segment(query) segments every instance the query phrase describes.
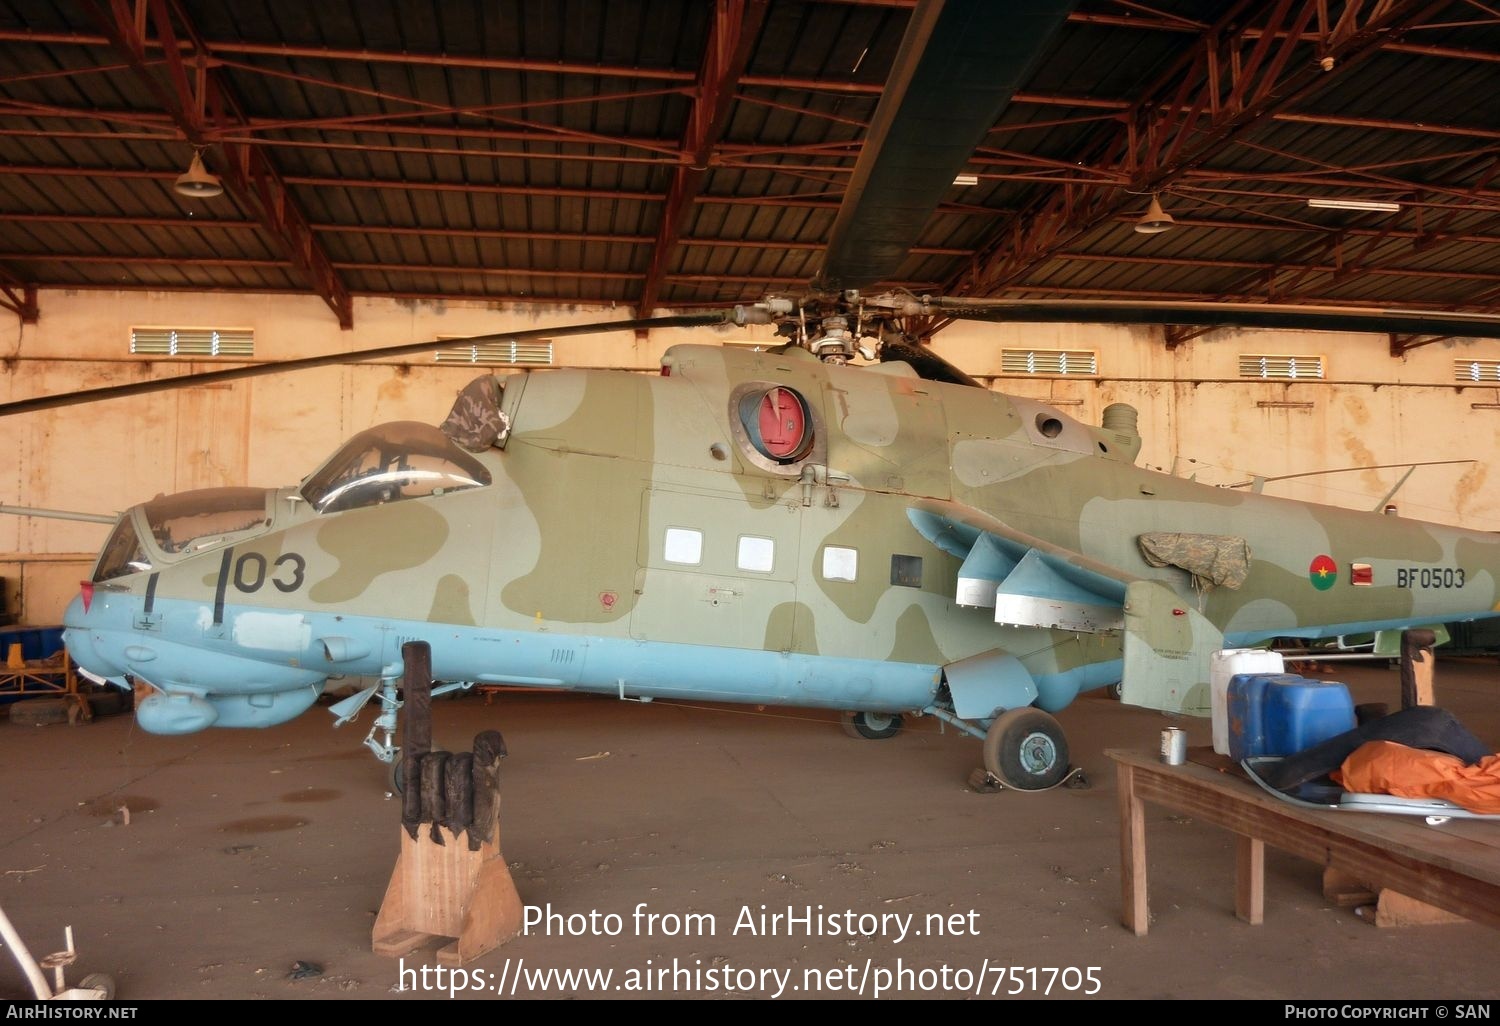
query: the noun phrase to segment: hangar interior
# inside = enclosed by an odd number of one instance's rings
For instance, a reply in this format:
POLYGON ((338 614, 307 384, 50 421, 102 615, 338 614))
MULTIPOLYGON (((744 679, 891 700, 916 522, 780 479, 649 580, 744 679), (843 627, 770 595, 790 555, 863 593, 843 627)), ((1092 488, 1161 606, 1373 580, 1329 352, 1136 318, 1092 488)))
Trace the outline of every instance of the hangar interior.
MULTIPOLYGON (((430 14, 388 4, 41 4, 9 0, 0 11, 0 302, 6 310, 4 396, 13 400, 123 382, 416 341, 746 303, 802 289, 814 276, 870 134, 883 89, 912 63, 899 49, 915 0, 435 5, 430 14), (223 192, 174 188, 196 156, 223 192)), ((1069 5, 1042 53, 1003 56, 1014 91, 881 286, 939 295, 1311 305, 1376 310, 1500 312, 1494 86, 1500 27, 1487 5, 1087 1, 1069 5), (1170 219, 1168 231, 1134 231, 1153 198, 1170 219)), ((1089 423, 1114 400, 1139 406, 1146 464, 1216 483, 1361 468, 1268 484, 1277 494, 1370 509, 1414 463, 1474 457, 1475 462, 1419 468, 1394 499, 1409 516, 1488 529, 1500 527, 1500 499, 1480 452, 1455 451, 1453 422, 1471 439, 1493 437, 1500 359, 1494 340, 1397 332, 1272 331, 1226 325, 983 324, 932 317, 912 327, 960 368, 1002 390, 1052 401, 1089 423)), ((4 418, 0 439, 14 456, 5 504, 110 513, 158 493, 221 484, 294 482, 353 431, 385 419, 438 420, 475 369, 458 346, 443 354, 337 367, 4 418)), ((0 565, 12 612, 30 623, 54 622, 102 535, 99 527, 9 516, 0 521, 0 565)), ((577 339, 469 359, 654 370, 663 350, 692 331, 656 330, 577 339)), ((921 160, 922 140, 884 140, 903 161, 921 160)))
MULTIPOLYGON (((804 293, 830 260, 880 264, 862 291, 1079 304, 1079 319, 972 321, 935 312, 908 316, 904 330, 990 389, 1047 403, 1091 426, 1116 402, 1140 410, 1141 465, 1213 485, 1500 532, 1500 476, 1491 474, 1500 392, 1500 15, 1482 0, 1060 0, 1010 5, 1014 40, 937 38, 943 4, 920 0, 436 0, 431 5, 275 0, 0 0, 0 446, 13 457, 0 481, 0 505, 110 515, 161 494, 219 486, 295 484, 356 431, 391 420, 438 423, 476 375, 603 367, 657 375, 667 348, 685 341, 764 346, 781 341, 769 327, 631 328, 568 336, 569 326, 713 310, 804 293), (1241 313, 1126 324, 1109 320, 1114 303, 1291 309, 1328 314, 1318 327, 1250 325, 1241 313), (13 412, 4 405, 241 367, 273 373, 13 412), (951 95, 923 80, 922 58, 948 46, 958 70, 951 95), (906 194, 901 173, 931 180, 934 165, 953 177, 936 196, 906 194), (424 353, 345 360, 345 354, 431 340, 424 353), (983 103, 997 113, 968 144, 963 123, 983 103), (278 362, 315 359, 317 367, 274 374, 278 362), (881 101, 905 93, 921 114, 881 101)), ((593 900, 623 908, 637 893, 608 882, 610 861, 642 872, 676 844, 610 820, 622 841, 589 867, 562 847, 592 844, 589 819, 628 799, 569 750, 518 811, 538 815, 588 789, 583 816, 562 822, 554 851, 532 842, 515 872, 537 895, 564 873, 598 879, 593 900)), ((0 516, 1 623, 57 624, 106 538, 107 525, 41 516, 0 516)), ((1113 809, 1090 804, 1091 856, 1055 846, 1046 814, 1030 808, 1020 820, 1052 874, 1017 873, 1048 900, 1028 910, 1028 928, 1045 931, 1077 882, 1113 873, 1113 809)), ((1355 956, 1385 997, 1459 989, 1491 936, 1471 924, 1438 928, 1451 968, 1421 984, 1389 972, 1392 954, 1367 940, 1355 956)), ((729 850, 759 839, 737 826, 692 881, 753 904, 798 875, 729 850)), ((1299 987, 1300 967, 1283 958, 1263 982, 1220 963, 1216 985, 1135 985, 1131 995, 1269 996, 1299 987)), ((895 841, 834 816, 868 858, 825 838, 807 843, 851 881, 895 841)), ((260 736, 214 764, 230 777, 241 758, 270 774, 307 768, 260 736)), ((786 800, 796 780, 737 798, 804 826, 822 813, 786 800)), ((945 825, 930 853, 948 876, 964 875, 972 839, 945 825)), ((280 834, 243 860, 282 859, 318 879, 318 856, 280 834)), ((929 786, 860 756, 859 767, 910 808, 929 786)), ((332 929, 369 888, 356 876, 314 901, 332 929)), ((718 737, 726 768, 756 744, 709 717, 693 727, 718 737)), ((1485 680, 1461 687, 1468 722, 1495 729, 1485 680)), ((679 756, 670 712, 656 708, 640 738, 679 756)), ((1211 840, 1171 844, 1177 866, 1225 857, 1211 840)), ((688 834, 714 811, 705 799, 658 829, 688 834)), ((1117 977, 1162 972, 1141 950, 1116 957, 1117 977)), ((969 762, 917 740, 949 784, 969 762)), ((184 900, 201 924, 230 900, 213 890, 184 900)), ((245 990, 200 965, 205 993, 237 997, 245 990)), ((1134 740, 1153 742, 1159 717, 1127 713, 1134 740)), ((887 878, 924 886, 915 861, 884 864, 887 878)), ((799 723, 765 755, 796 763, 799 723)), ((950 821, 969 825, 968 793, 939 805, 950 821)), ((128 899, 107 928, 120 938, 142 906, 128 899)), ((1089 720, 1078 737, 1098 751, 1115 734, 1089 720)), ((520 719, 550 738, 545 712, 521 701, 520 719)), ((1060 961, 1073 950, 1044 931, 1036 951, 1060 961)), ((348 764, 328 762, 337 790, 359 787, 348 764)), ((142 773, 154 763, 133 737, 119 742, 142 773)), ((1364 697, 1384 695, 1390 681, 1362 668, 1364 697)), ((249 973, 260 954, 236 948, 224 961, 249 973)), ((671 779, 667 757, 641 747, 642 763, 671 779)), ((1114 918, 1107 901, 1085 906, 1091 926, 1114 918)), ((1172 900, 1204 897, 1177 874, 1172 900)), ((62 768, 33 740, 36 771, 62 768)), ((588 707, 587 720, 615 730, 614 713, 588 707)), ((1208 957, 1253 958, 1250 940, 1208 957)), ((833 792, 851 808, 861 791, 844 781, 833 792)), ((295 997, 261 977, 254 994, 295 997)), ((1224 927, 1210 919, 1192 922, 1198 938, 1224 927)), ((196 750, 174 738, 171 760, 196 750)), ((594 937, 588 957, 613 958, 594 937)))

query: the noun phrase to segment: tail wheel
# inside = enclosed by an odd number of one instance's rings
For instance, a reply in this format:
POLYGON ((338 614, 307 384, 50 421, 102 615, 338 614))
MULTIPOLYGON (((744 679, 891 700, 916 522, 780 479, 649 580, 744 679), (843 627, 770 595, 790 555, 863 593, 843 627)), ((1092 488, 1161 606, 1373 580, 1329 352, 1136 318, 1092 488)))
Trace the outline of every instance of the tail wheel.
POLYGON ((1042 790, 1055 786, 1065 778, 1069 769, 1069 751, 1062 728, 1051 715, 1032 706, 1007 711, 996 719, 988 729, 983 748, 985 769, 1006 786, 1016 790, 1042 790))
POLYGON ((900 714, 860 711, 842 713, 841 725, 848 736, 858 739, 881 740, 895 736, 902 729, 903 719, 900 714))

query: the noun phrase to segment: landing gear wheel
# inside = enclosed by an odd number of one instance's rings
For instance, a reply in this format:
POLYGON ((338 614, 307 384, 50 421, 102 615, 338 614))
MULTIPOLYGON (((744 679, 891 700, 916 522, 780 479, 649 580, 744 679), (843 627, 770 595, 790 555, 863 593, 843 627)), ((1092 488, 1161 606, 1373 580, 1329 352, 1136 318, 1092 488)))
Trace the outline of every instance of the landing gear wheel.
POLYGON ((983 746, 984 768, 1008 787, 1017 790, 1042 790, 1055 786, 1064 779, 1069 769, 1069 751, 1063 731, 1055 719, 1044 711, 1031 707, 1023 707, 1002 713, 989 727, 983 746))
POLYGON ((387 766, 387 782, 389 790, 396 795, 404 794, 406 783, 405 777, 404 760, 399 750, 393 757, 392 761, 387 766))
POLYGON ((95 973, 84 976, 77 985, 77 989, 98 991, 102 993, 99 999, 108 1001, 114 999, 116 990, 115 980, 111 975, 102 973, 95 973))
POLYGON ((841 724, 844 731, 850 737, 863 740, 880 740, 892 737, 899 733, 903 725, 903 718, 900 714, 859 711, 857 712, 846 712, 841 715, 841 724))

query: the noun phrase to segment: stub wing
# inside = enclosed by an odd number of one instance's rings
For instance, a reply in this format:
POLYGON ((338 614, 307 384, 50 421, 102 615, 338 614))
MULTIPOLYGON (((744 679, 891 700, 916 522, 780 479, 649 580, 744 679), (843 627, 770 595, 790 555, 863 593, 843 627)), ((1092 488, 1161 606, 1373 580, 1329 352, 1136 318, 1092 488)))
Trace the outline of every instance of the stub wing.
POLYGON ((907 515, 920 534, 961 561, 955 599, 962 606, 992 609, 996 624, 1063 630, 1088 634, 1123 634, 1124 659, 1122 701, 1147 708, 1204 716, 1209 715, 1211 655, 1224 645, 1221 631, 1166 584, 1137 577, 1079 553, 1013 529, 993 516, 953 503, 930 501, 914 504, 907 515))
POLYGON ((993 609, 996 622, 1007 625, 1052 628, 1089 633, 1117 632, 1123 625, 1122 607, 1129 578, 1108 566, 1061 547, 1013 529, 991 516, 953 503, 929 502, 913 506, 907 515, 919 532, 936 546, 962 560, 955 599, 962 606, 993 609))

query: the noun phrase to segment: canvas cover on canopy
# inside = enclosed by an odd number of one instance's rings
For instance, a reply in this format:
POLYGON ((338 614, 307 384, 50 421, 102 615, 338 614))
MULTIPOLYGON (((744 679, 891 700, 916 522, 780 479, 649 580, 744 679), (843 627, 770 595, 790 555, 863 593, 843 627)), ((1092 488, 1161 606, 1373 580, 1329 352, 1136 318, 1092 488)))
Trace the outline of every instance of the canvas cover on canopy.
POLYGON ((488 374, 473 380, 461 390, 449 414, 440 426, 443 433, 464 448, 472 452, 482 452, 504 441, 509 432, 509 419, 500 406, 503 388, 494 376, 488 374))

